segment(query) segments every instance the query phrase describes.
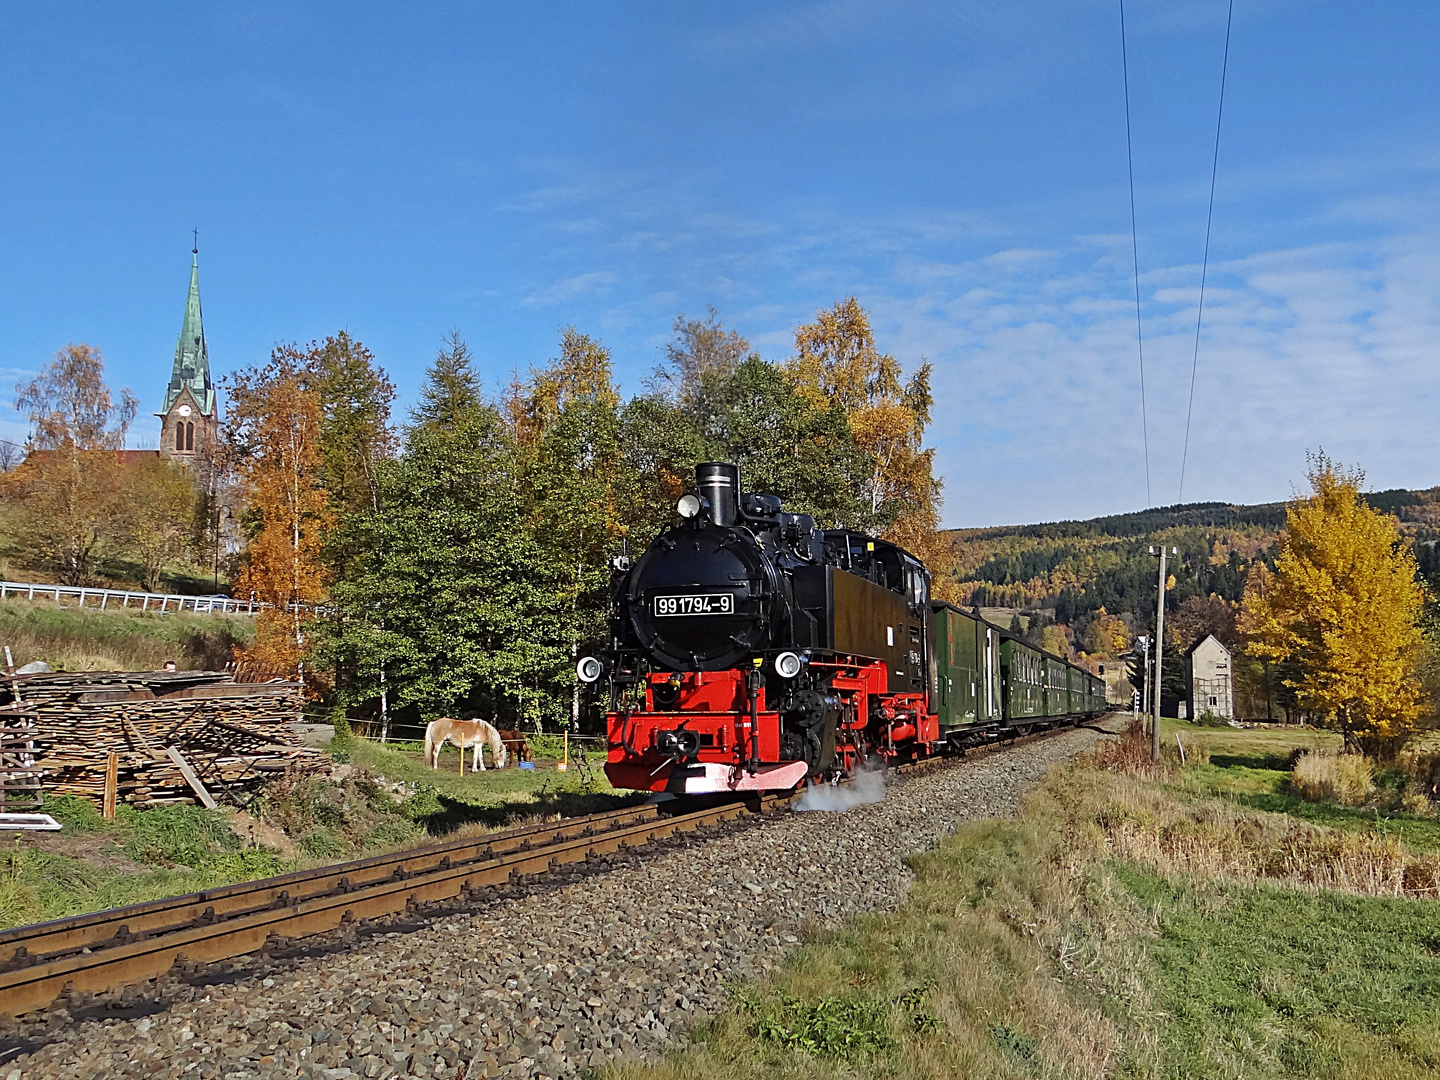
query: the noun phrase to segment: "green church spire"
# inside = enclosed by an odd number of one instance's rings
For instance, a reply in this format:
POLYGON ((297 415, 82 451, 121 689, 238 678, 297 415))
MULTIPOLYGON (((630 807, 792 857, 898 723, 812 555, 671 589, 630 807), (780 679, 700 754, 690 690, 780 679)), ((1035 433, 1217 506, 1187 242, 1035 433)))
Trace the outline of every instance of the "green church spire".
POLYGON ((215 412, 215 396, 204 335, 198 279, 198 242, 192 250, 192 266, 184 317, 176 349, 171 379, 167 391, 161 415, 167 414, 182 390, 188 386, 203 416, 213 416, 215 412))

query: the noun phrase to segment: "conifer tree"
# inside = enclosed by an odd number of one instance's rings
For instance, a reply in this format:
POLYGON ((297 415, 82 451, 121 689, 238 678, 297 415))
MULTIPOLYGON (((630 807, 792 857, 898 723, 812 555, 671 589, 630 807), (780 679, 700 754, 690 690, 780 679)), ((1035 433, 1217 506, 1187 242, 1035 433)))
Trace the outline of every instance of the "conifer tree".
POLYGON ((458 331, 452 331, 445 335, 442 347, 429 370, 421 392, 421 402, 412 410, 411 421, 414 425, 454 426, 482 405, 484 397, 479 379, 474 370, 472 353, 458 331))
POLYGON ((380 511, 359 511, 342 524, 345 545, 362 553, 334 586, 320 654, 337 669, 337 695, 344 704, 367 704, 386 692, 391 708, 413 711, 423 721, 445 713, 477 712, 513 724, 542 693, 552 702, 569 657, 557 643, 563 636, 559 598, 542 578, 543 561, 528 533, 517 449, 499 410, 481 400, 467 348, 454 336, 429 371, 403 453, 379 466, 380 511))
POLYGON ((313 342, 303 353, 292 347, 289 351, 295 363, 307 373, 307 381, 319 397, 322 417, 320 435, 324 473, 323 480, 334 512, 342 514, 361 506, 377 507, 377 462, 394 454, 397 440, 390 424, 390 413, 395 394, 394 385, 363 344, 342 331, 320 343, 313 342))
POLYGON ((1417 668, 1423 643, 1419 623, 1424 599, 1411 549, 1401 544, 1394 519, 1368 508, 1360 494, 1364 473, 1335 465, 1323 452, 1309 459, 1310 496, 1289 503, 1273 582, 1262 592, 1247 595, 1244 623, 1255 655, 1290 669, 1282 678, 1302 709, 1316 713, 1344 734, 1347 744, 1370 752, 1390 754, 1413 732, 1421 706, 1417 668))

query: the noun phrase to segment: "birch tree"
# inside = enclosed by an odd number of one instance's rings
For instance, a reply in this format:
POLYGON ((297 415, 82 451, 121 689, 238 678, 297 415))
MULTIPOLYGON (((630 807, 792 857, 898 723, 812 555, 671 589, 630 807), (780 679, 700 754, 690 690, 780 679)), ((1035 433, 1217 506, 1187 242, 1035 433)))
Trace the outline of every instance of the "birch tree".
POLYGON ((279 348, 265 366, 238 371, 227 379, 228 407, 224 440, 242 485, 246 504, 244 520, 250 537, 236 582, 237 595, 251 595, 273 606, 258 617, 256 639, 245 655, 259 664, 301 673, 309 609, 324 600, 327 574, 323 560, 325 537, 336 520, 323 482, 324 452, 321 437, 322 402, 306 373, 285 348, 279 348))

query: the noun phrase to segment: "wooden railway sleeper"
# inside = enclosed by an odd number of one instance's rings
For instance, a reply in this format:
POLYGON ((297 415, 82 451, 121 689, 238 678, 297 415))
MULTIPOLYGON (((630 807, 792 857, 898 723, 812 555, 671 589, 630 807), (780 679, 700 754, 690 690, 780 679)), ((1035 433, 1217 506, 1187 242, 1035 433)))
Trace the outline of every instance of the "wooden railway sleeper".
POLYGON ((210 925, 158 928, 138 941, 123 946, 97 949, 94 954, 45 958, 31 974, 15 971, 0 976, 0 1013, 17 1014, 46 1006, 66 984, 90 992, 105 992, 159 977, 175 967, 183 953, 198 957, 203 964, 257 951, 275 933, 300 938, 336 928, 349 929, 356 921, 405 910, 411 902, 434 902, 485 886, 523 880, 548 866, 591 858, 599 849, 628 849, 645 840, 744 814, 742 807, 671 819, 660 829, 633 821, 598 843, 574 836, 553 852, 528 853, 512 851, 492 860, 488 869, 467 861, 463 866, 429 872, 420 871, 404 882, 379 880, 356 885, 345 874, 332 891, 290 899, 285 908, 272 908, 267 900, 210 925))

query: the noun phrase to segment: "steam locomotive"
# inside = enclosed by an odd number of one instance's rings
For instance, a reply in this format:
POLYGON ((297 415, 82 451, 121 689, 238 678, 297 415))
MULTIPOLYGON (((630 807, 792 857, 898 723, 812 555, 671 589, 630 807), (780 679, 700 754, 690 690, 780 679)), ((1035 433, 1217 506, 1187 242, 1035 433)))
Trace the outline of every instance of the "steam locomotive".
POLYGON ((576 674, 584 684, 609 683, 607 776, 616 787, 686 794, 784 789, 851 770, 877 758, 897 762, 1097 715, 1106 709, 1103 680, 950 604, 931 600, 931 575, 919 560, 898 546, 857 531, 819 528, 811 515, 786 513, 775 496, 740 492, 739 467, 724 462, 697 465, 696 490, 677 502, 678 520, 666 527, 637 559, 615 559, 607 649, 579 660, 576 674))

